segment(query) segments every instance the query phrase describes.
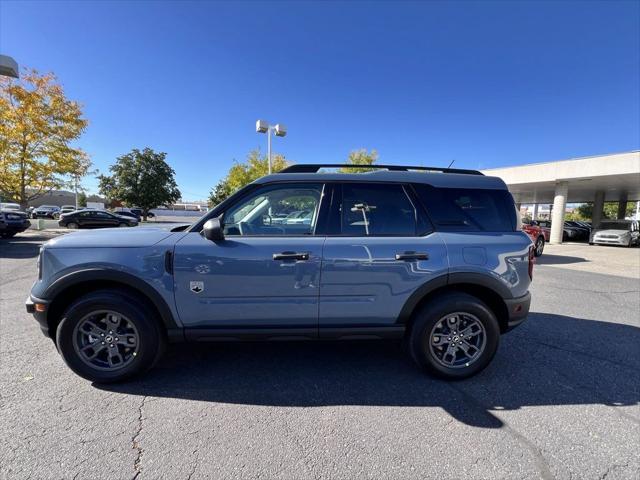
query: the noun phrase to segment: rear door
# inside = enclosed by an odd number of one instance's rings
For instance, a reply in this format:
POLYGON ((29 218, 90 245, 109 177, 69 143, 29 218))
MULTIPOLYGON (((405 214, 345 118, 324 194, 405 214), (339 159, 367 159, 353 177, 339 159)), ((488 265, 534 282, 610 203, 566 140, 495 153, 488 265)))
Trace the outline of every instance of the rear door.
POLYGON ((410 186, 394 183, 345 183, 336 185, 332 202, 329 231, 324 247, 320 299, 320 336, 339 336, 397 326, 402 310, 410 296, 422 285, 437 278, 445 283, 448 266, 445 246, 438 233, 434 232, 421 208, 417 203, 410 186))
POLYGON ((94 211, 92 216, 93 226, 98 227, 117 227, 120 223, 118 219, 114 216, 106 212, 100 211, 94 211))

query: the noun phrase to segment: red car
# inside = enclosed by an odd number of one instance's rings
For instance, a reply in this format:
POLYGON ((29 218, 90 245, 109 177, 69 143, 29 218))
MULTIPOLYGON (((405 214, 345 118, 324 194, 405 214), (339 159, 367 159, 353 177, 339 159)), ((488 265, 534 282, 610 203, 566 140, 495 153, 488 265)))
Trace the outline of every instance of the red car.
POLYGON ((535 250, 534 251, 535 256, 538 257, 542 255, 544 249, 545 243, 549 240, 550 230, 551 229, 540 227, 536 221, 532 221, 522 220, 522 230, 529 235, 534 245, 535 250))

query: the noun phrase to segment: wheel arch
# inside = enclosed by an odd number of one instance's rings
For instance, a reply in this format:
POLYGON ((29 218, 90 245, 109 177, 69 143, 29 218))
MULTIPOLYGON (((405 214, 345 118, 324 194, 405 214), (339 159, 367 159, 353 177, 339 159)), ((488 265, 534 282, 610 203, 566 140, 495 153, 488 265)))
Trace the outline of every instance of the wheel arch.
POLYGON ((161 295, 144 281, 130 274, 118 271, 99 269, 92 269, 76 272, 62 277, 51 284, 44 293, 43 297, 49 300, 47 312, 47 322, 50 338, 55 338, 56 330, 61 320, 65 310, 74 299, 95 291, 108 289, 128 292, 135 298, 145 303, 153 313, 156 321, 160 320, 162 326, 170 340, 180 340, 184 334, 177 323, 168 305, 161 295))
POLYGON ((457 273, 442 276, 428 282, 414 292, 405 304, 398 318, 398 323, 406 324, 406 331, 410 331, 415 312, 432 299, 445 292, 462 292, 473 296, 484 302, 492 311, 498 321, 501 333, 508 331, 509 311, 504 299, 513 297, 505 286, 492 279, 479 274, 471 274, 457 273))

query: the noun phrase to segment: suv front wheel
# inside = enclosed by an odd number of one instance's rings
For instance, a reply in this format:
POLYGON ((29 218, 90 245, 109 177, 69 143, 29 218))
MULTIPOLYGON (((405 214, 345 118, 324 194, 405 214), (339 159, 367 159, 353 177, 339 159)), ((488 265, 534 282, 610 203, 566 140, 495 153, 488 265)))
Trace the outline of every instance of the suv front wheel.
POLYGON ((152 313, 146 305, 125 292, 110 290, 102 290, 87 294, 76 301, 67 309, 56 333, 56 343, 64 360, 73 371, 86 379, 99 383, 107 383, 123 381, 144 372, 153 366, 160 357, 164 349, 166 341, 152 313))
POLYGON ((498 347, 500 332, 497 320, 492 311, 479 299, 466 293, 454 292, 441 295, 426 304, 417 312, 410 332, 409 343, 410 352, 414 360, 421 368, 438 377, 449 379, 460 379, 474 375, 486 367, 492 359, 498 347))

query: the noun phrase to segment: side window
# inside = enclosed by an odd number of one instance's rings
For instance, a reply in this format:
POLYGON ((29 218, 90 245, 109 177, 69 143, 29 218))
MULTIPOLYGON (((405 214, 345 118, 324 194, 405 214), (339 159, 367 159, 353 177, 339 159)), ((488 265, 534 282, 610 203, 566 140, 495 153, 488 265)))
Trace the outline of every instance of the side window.
POLYGON ((514 231, 517 223, 516 212, 513 206, 513 201, 508 191, 504 190, 437 188, 422 184, 414 186, 437 229, 444 231, 490 231, 495 232, 514 231))
POLYGON ((91 216, 91 212, 87 211, 83 211, 85 212, 80 212, 79 215, 81 217, 87 218, 91 216))
POLYGON ((100 211, 96 211, 95 213, 94 211, 94 216, 98 218, 111 218, 113 217, 109 214, 105 212, 100 211))
POLYGON ((341 234, 351 236, 415 236, 417 229, 415 208, 401 185, 397 184, 342 184, 342 201, 340 205, 341 229, 341 234))
POLYGON ((323 184, 282 184, 266 186, 250 194, 228 209, 223 215, 224 234, 231 236, 261 236, 312 235, 315 230, 323 189, 323 184))

